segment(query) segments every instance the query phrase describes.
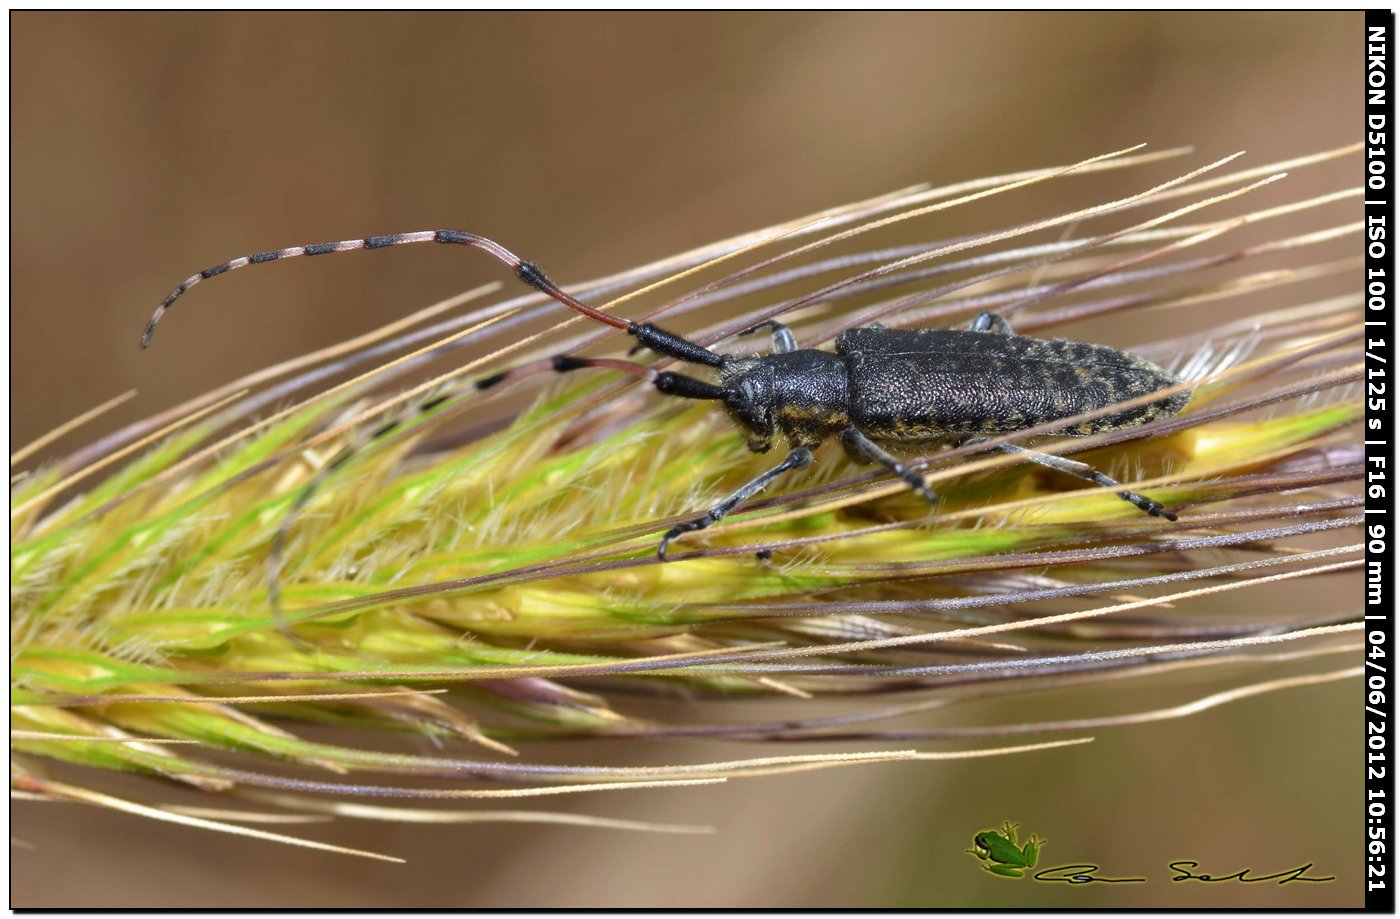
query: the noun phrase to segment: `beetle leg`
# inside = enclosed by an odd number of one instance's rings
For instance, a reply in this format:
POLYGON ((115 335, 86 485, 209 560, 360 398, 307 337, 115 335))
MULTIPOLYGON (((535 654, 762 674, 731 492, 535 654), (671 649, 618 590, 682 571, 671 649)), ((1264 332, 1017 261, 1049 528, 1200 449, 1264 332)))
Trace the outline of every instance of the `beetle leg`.
POLYGON ((787 326, 774 320, 768 320, 738 333, 740 337, 751 335, 766 329, 771 329, 773 353, 787 353, 797 350, 797 344, 794 335, 787 326))
MULTIPOLYGON (((1012 444, 1002 444, 989 449, 1020 456, 1030 461, 1068 474, 1104 487, 1121 488, 1123 484, 1086 464, 1060 456, 1045 454, 1012 444)), ((1172 521, 1177 519, 1176 515, 1166 510, 1164 505, 1130 490, 1117 491, 1118 496, 1148 514, 1172 521)), ((975 439, 964 443, 976 443, 975 439)))
POLYGON ((669 542, 685 533, 706 528, 723 518, 736 506, 761 491, 772 481, 786 471, 804 468, 812 462, 813 454, 810 449, 800 447, 792 450, 781 463, 756 477, 710 509, 704 517, 676 525, 665 533, 658 549, 658 558, 665 561, 669 542))
POLYGON ((936 494, 931 490, 918 472, 910 469, 856 428, 848 427, 842 432, 841 440, 849 455, 858 460, 880 463, 908 484, 912 490, 931 502, 938 500, 936 494))
POLYGON ((987 312, 981 312, 974 319, 969 328, 970 331, 979 332, 993 331, 1000 334, 1009 335, 1016 334, 1006 320, 998 314, 987 312))

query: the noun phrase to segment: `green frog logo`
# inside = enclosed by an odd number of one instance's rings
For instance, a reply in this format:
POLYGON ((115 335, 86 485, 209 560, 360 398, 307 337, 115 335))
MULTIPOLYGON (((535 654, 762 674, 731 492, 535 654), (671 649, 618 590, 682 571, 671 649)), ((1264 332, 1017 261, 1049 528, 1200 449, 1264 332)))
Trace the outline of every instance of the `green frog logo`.
POLYGON ((1033 835, 1024 845, 1018 848, 1016 831, 1018 824, 1008 821, 1003 823, 1000 832, 988 830, 975 834, 973 848, 966 851, 984 862, 983 869, 996 875, 1008 878, 1019 878, 1024 876, 1024 870, 1036 866, 1040 850, 1047 842, 1033 835))

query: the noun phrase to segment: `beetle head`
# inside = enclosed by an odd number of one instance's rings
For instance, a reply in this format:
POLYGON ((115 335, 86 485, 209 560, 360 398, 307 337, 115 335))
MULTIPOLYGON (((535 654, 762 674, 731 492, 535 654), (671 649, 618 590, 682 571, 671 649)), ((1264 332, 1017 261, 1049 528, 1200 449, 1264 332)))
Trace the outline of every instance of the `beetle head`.
POLYGON ((773 367, 759 359, 739 359, 728 362, 720 368, 720 382, 725 394, 725 405, 731 417, 744 432, 750 449, 756 452, 764 452, 770 447, 775 431, 772 407, 774 398, 773 367))

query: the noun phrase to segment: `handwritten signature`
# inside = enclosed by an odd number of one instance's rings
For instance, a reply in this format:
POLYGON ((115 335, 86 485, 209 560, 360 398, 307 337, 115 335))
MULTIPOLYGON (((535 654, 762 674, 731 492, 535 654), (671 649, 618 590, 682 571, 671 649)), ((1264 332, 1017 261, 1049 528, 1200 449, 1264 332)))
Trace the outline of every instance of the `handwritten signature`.
POLYGON ((1244 868, 1230 875, 1216 876, 1203 873, 1197 874, 1189 869, 1199 868, 1199 862, 1184 860, 1170 863, 1169 867, 1178 873, 1170 879, 1174 882, 1195 881, 1211 883, 1227 881, 1237 881, 1245 883, 1253 883, 1276 880, 1280 885, 1294 881, 1327 882, 1335 880, 1335 876, 1321 877, 1306 877, 1306 872, 1314 867, 1313 862, 1267 875, 1250 876, 1251 868, 1244 868))
MULTIPOLYGON (((1306 873, 1315 867, 1312 862, 1266 875, 1255 875, 1252 868, 1243 868, 1230 874, 1215 875, 1193 871, 1201 866, 1199 862, 1190 860, 1181 860, 1169 863, 1168 867, 1176 872, 1170 880, 1177 882, 1193 881, 1207 883, 1234 881, 1242 883, 1255 883, 1273 881, 1280 885, 1296 881, 1315 882, 1328 882, 1336 880, 1335 876, 1319 877, 1310 876, 1306 873)), ((1144 877, 1111 877, 1098 875, 1101 866, 1090 863, 1057 866, 1040 870, 1033 875, 1034 879, 1041 882, 1077 885, 1096 883, 1142 883, 1148 880, 1144 877)))

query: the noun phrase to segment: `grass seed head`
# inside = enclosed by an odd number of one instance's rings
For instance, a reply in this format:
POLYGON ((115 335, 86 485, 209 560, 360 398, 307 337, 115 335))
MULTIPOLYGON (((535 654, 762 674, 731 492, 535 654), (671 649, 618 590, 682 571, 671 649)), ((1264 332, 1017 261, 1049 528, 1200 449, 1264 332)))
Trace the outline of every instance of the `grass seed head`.
MULTIPOLYGON (((721 525, 676 542, 671 563, 655 559, 656 538, 773 464, 750 453, 712 405, 668 402, 607 374, 535 377, 484 393, 459 381, 559 351, 617 352, 618 340, 564 321, 542 341, 517 335, 514 318, 557 313, 537 295, 515 296, 467 317, 468 329, 425 346, 399 323, 388 332, 418 351, 366 371, 372 339, 317 357, 362 375, 330 390, 300 387, 307 363, 269 370, 24 474, 12 485, 12 786, 23 795, 82 801, 212 829, 230 825, 113 798, 96 789, 102 770, 134 771, 304 812, 366 817, 347 798, 367 794, 422 798, 568 793, 910 757, 907 751, 682 767, 569 767, 538 761, 532 739, 594 737, 867 741, 940 736, 935 727, 888 732, 886 721, 987 694, 1240 662, 1237 694, 1124 718, 1174 717, 1251 692, 1302 685, 1290 667, 1355 645, 1360 610, 1242 615, 1235 594, 1287 579, 1329 576, 1358 564, 1359 425, 1360 291, 1317 299, 1300 282, 1355 277, 1351 261, 1312 256, 1313 248, 1358 232, 1351 224, 1234 246, 1239 228, 1290 212, 1323 223, 1350 190, 1277 208, 1240 211, 1262 179, 1327 157, 1222 173, 1224 160, 1133 196, 1018 227, 894 250, 864 249, 862 235, 933 213, 953 218, 982 198, 1079 172, 1152 167, 1162 155, 1137 152, 1051 170, 877 198, 708 247, 580 289, 628 289, 620 314, 704 327, 689 333, 708 345, 777 314, 806 346, 821 346, 841 328, 878 321, 892 327, 961 323, 978 310, 1000 311, 1022 332, 1051 337, 1065 323, 1127 312, 1142 317, 1129 348, 1183 374, 1186 412, 1129 430, 1035 445, 1100 467, 1179 512, 1177 523, 1146 517, 1113 494, 1004 455, 929 448, 910 458, 942 498, 933 508, 897 481, 824 450, 815 468, 742 506, 721 525), (695 723, 693 699, 783 697, 802 704, 779 723, 723 717, 695 723), (1199 303, 1228 305, 1264 290, 1279 306, 1201 327, 1199 303), (384 752, 353 737, 384 731, 430 736, 441 754, 384 752), (428 357, 471 350, 461 370, 394 392, 428 357), (819 701, 826 695, 866 696, 864 710, 833 728, 819 701), (1153 339, 1154 321, 1177 311, 1190 320, 1188 337, 1153 339), (312 722, 348 729, 344 744, 312 740, 312 722), (87 767, 79 784, 54 778, 55 762, 87 767), (1187 222, 1207 206, 1230 212, 1205 225, 1187 222), (920 702, 890 705, 883 690, 915 692, 920 702), (268 600, 272 560, 285 624, 268 600), (385 438, 370 433, 395 417, 404 422, 385 438)), ((381 808, 372 819, 422 820, 425 810, 381 808)), ((986 738, 1027 731, 1027 725, 984 724, 986 738)))

